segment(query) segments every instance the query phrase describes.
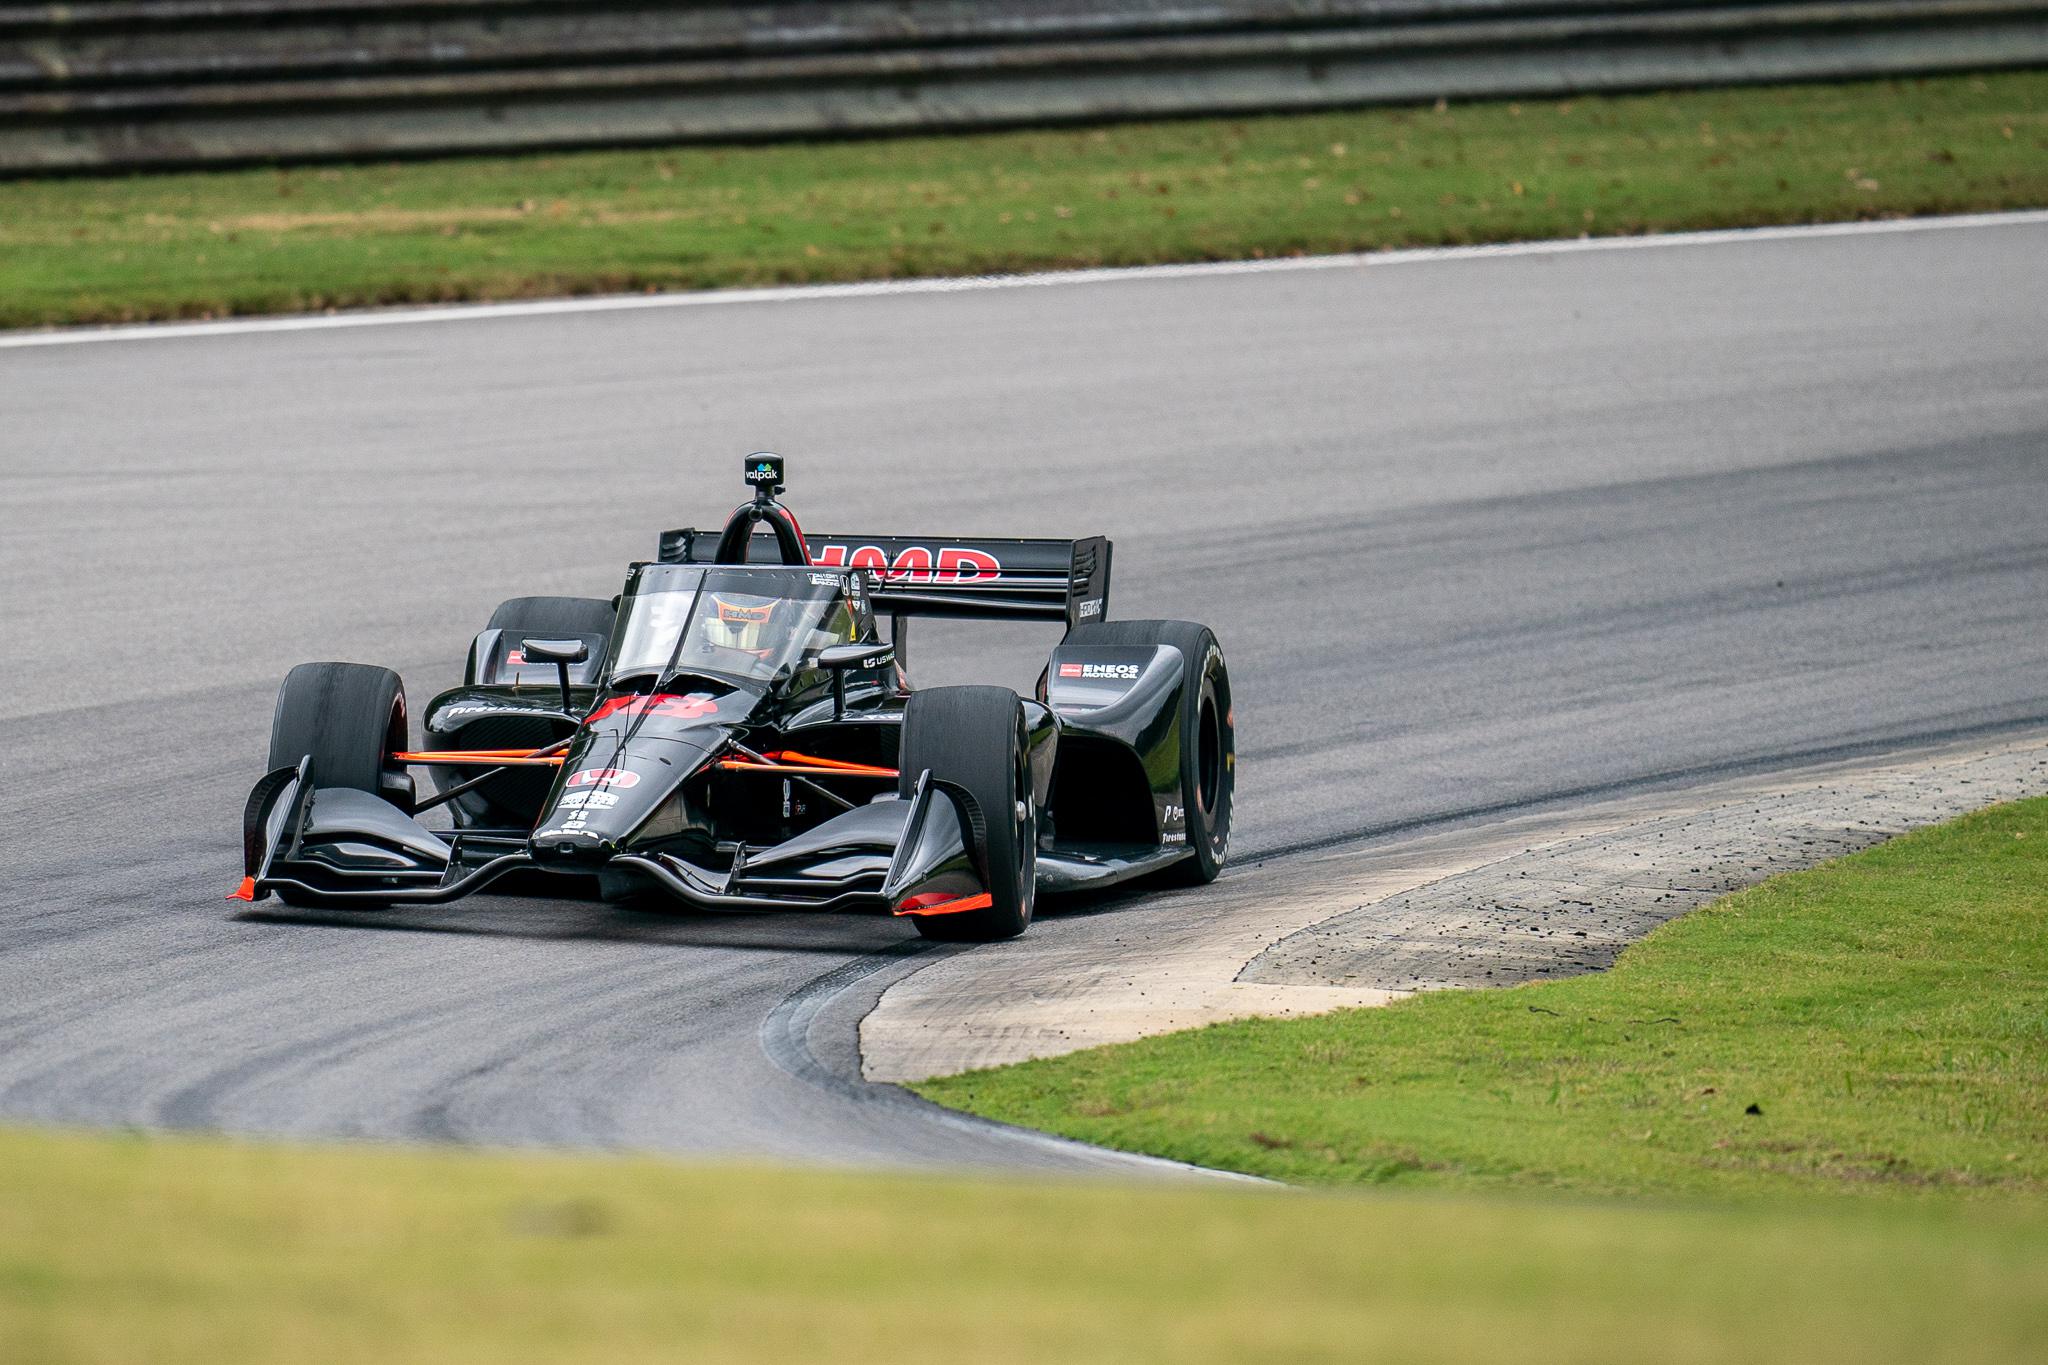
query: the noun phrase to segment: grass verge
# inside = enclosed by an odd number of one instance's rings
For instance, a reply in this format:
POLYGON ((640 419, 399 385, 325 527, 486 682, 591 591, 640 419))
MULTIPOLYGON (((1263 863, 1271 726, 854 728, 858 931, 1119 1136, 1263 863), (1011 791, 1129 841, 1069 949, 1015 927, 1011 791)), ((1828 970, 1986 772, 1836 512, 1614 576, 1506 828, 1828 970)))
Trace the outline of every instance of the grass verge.
POLYGON ((918 1089, 938 1102, 1103 1144, 1302 1182, 1736 1197, 1819 1191, 1930 1197, 2006 1195, 2035 1208, 2048 1187, 2048 798, 1985 811, 1804 872, 1780 876, 1664 926, 1627 950, 1610 972, 1506 990, 1425 995, 1384 1009, 1227 1024, 927 1083, 918 1089))
POLYGON ((356 166, 0 183, 0 326, 213 316, 387 303, 1029 270, 2041 206, 2048 197, 2048 72, 1127 125, 1112 128, 744 148, 606 152, 356 166))
POLYGON ((682 1167, 642 1160, 248 1146, 216 1140, 0 1132, 0 1358, 25 1365, 435 1361, 1164 1361, 1291 1360, 1500 1361, 1778 1360, 1885 1362, 2034 1360, 2048 1323, 2048 1225, 2004 1212, 1908 1209, 1681 1210, 1446 1197, 1313 1195, 1200 1185, 1076 1186, 682 1167))

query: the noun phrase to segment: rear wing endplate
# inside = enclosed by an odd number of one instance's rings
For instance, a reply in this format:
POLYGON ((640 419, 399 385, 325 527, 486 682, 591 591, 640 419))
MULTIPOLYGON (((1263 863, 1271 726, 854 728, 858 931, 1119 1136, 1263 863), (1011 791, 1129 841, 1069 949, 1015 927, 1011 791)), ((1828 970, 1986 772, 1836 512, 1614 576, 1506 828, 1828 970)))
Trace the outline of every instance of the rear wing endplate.
MULTIPOLYGON (((881 614, 966 619, 1064 621, 1068 627, 1107 617, 1112 545, 1104 536, 1078 540, 804 535, 809 561, 819 567, 868 570, 871 577, 870 602, 881 614)), ((662 533, 657 559, 662 563, 713 564, 721 533, 689 528, 662 533)), ((749 562, 781 563, 781 556, 773 537, 757 536, 749 544, 749 562)))

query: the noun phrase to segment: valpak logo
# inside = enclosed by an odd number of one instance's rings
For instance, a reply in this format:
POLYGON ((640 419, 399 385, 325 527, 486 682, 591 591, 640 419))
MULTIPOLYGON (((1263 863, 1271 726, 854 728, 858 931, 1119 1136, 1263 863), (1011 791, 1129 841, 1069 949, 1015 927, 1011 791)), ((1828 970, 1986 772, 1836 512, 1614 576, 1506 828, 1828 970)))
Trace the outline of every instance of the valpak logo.
POLYGON ((569 777, 565 785, 570 788, 587 787, 629 789, 637 785, 640 779, 637 774, 630 771, 606 768, 577 771, 569 777))
POLYGON ((1058 676, 1064 679, 1134 681, 1140 676, 1141 668, 1134 664, 1063 663, 1058 668, 1058 676))
POLYGON ((820 567, 870 570, 884 581, 957 584, 995 579, 1003 567, 995 556, 979 549, 951 546, 935 551, 929 547, 913 545, 901 548, 893 562, 880 546, 868 545, 850 549, 845 543, 821 546, 812 563, 820 567))

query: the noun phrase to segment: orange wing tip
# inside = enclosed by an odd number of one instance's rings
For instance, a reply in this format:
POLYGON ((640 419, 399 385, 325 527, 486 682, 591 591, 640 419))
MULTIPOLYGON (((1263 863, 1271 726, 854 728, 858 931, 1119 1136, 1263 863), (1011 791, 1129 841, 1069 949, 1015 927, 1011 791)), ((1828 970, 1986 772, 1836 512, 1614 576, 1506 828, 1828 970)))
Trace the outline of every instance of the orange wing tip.
POLYGON ((227 895, 226 899, 235 901, 252 902, 256 899, 256 880, 252 877, 244 877, 236 889, 227 895))
POLYGON ((988 893, 958 898, 949 898, 943 893, 929 893, 905 899, 893 912, 896 916, 928 916, 961 913, 988 908, 992 905, 992 896, 988 893))

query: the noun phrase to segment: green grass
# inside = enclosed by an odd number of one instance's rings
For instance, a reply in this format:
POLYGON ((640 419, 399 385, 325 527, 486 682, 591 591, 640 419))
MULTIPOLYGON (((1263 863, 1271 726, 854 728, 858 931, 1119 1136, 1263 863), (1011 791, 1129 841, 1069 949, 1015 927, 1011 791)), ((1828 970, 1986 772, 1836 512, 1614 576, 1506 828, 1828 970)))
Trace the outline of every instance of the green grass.
POLYGON ((0 326, 186 317, 380 303, 1024 270, 2039 206, 2048 201, 2048 72, 1134 125, 1100 129, 744 148, 607 152, 342 167, 0 183, 0 326))
POLYGON ((2048 798, 1990 810, 1805 872, 1778 877, 1662 927, 1626 951, 1610 972, 1507 990, 1429 994, 1389 1007, 1294 1020, 1233 1023, 928 1083, 919 1089, 942 1103, 1112 1146, 1307 1183, 1730 1197, 1832 1192, 1938 1200, 2007 1198, 2037 1209, 2048 1188, 2048 798))
POLYGON ((1489 1361, 1793 1360, 1807 1362, 2035 1361, 2048 1324, 2048 1224, 2003 1210, 1829 1208, 1688 1210, 1430 1196, 1319 1195, 1210 1186, 1086 1186, 683 1167, 642 1160, 370 1149, 290 1149, 210 1140, 0 1132, 0 1357, 11 1365, 389 1362, 936 1362, 1489 1361))

